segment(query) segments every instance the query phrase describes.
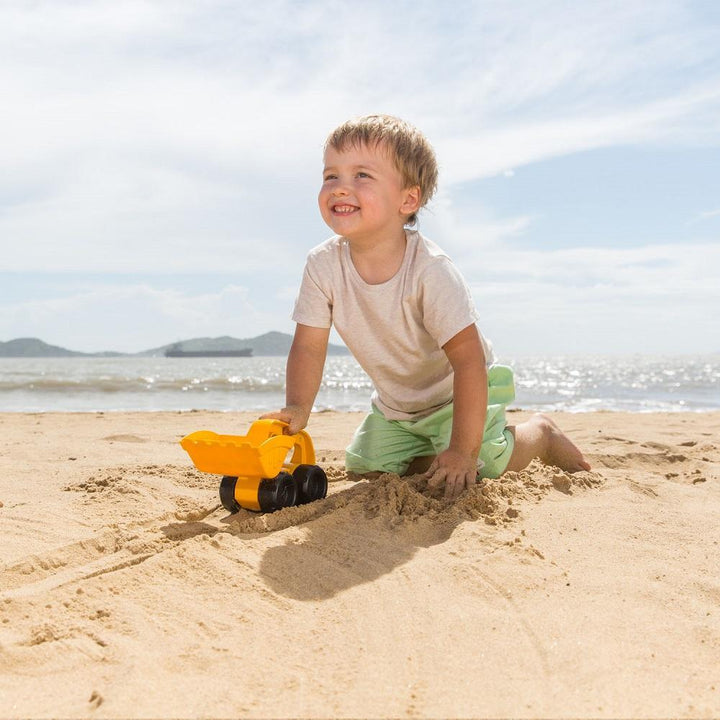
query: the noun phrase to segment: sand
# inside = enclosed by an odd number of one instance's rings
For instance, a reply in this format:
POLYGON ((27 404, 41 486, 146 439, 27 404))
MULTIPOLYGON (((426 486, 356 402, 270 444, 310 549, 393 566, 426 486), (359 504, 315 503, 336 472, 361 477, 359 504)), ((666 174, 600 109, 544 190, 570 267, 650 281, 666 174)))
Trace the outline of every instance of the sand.
POLYGON ((198 428, 244 435, 254 414, 186 413, 0 414, 0 528, 0 717, 670 717, 720 717, 720 414, 599 414, 553 415, 586 452, 594 470, 572 476, 534 463, 526 472, 487 482, 451 505, 427 492, 423 478, 386 475, 374 482, 350 482, 343 471, 342 450, 361 416, 329 413, 313 415, 309 429, 331 481, 327 499, 263 516, 244 511, 230 517, 218 501, 219 477, 196 472, 177 440, 198 428))

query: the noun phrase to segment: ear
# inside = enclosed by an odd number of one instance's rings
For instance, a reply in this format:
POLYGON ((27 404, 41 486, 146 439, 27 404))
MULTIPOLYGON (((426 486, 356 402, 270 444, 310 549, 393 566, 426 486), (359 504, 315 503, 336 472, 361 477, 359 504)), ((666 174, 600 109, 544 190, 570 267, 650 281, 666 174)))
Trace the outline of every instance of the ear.
POLYGON ((420 186, 416 185, 405 189, 404 191, 404 198, 400 208, 400 213, 404 215, 411 215, 419 210, 421 199, 421 193, 420 186))

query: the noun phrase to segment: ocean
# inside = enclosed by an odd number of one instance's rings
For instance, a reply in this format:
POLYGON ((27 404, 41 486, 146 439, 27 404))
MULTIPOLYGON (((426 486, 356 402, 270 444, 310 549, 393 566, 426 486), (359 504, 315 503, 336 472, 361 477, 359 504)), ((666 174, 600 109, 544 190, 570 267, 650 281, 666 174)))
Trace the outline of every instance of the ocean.
MULTIPOLYGON (((186 359, 137 357, 79 358, 0 358, 0 412, 178 411, 196 409, 261 412, 279 408, 284 404, 285 357, 215 358, 186 359)), ((512 407, 529 410, 581 412, 599 410, 643 412, 720 411, 720 355, 660 357, 636 356, 619 357, 521 357, 500 359, 515 368, 516 400, 512 407)), ((334 356, 327 359, 323 381, 316 402, 315 410, 368 411, 372 387, 368 377, 350 356, 334 356)))

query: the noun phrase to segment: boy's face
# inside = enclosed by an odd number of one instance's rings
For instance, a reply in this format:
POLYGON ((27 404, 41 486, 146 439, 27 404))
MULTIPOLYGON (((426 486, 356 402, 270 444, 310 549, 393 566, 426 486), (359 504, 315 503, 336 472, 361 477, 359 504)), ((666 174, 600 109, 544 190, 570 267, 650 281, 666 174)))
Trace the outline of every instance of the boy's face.
POLYGON ((373 147, 362 145, 357 147, 348 147, 341 151, 330 147, 325 151, 323 181, 318 200, 321 214, 325 222, 334 232, 351 240, 380 240, 401 231, 408 216, 418 210, 420 194, 419 187, 404 188, 401 174, 396 168, 388 151, 381 145, 373 147))

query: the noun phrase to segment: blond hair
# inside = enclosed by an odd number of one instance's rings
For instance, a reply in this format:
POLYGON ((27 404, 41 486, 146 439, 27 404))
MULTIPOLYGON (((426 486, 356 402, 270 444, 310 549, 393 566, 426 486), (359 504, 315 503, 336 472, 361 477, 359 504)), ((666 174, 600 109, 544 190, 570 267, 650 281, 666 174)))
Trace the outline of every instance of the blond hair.
MULTIPOLYGON (((370 147, 382 146, 388 150, 401 177, 405 188, 416 186, 420 188, 420 208, 424 207, 434 194, 437 188, 438 178, 438 169, 434 150, 423 134, 408 122, 394 116, 378 114, 365 116, 345 122, 330 133, 325 144, 325 149, 330 148, 339 151, 363 145, 370 147)), ((413 225, 417 219, 415 212, 407 218, 407 224, 413 225)))

